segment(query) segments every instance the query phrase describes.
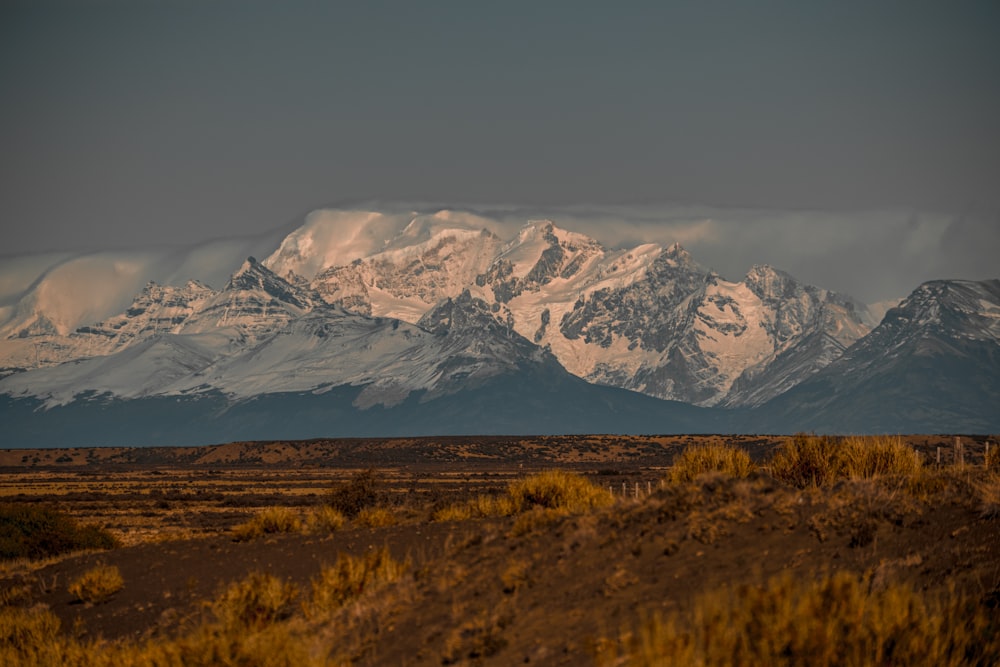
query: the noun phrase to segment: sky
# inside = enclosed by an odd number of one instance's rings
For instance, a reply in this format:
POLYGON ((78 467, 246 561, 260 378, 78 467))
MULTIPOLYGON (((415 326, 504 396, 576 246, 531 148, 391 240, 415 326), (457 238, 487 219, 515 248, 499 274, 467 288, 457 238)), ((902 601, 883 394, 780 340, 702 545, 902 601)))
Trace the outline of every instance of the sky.
POLYGON ((379 2, 331 2, 232 0, 5 0, 0 6, 0 254, 192 243, 220 237, 257 234, 293 223, 315 208, 364 202, 420 201, 447 207, 530 209, 588 222, 588 231, 606 242, 687 234, 697 259, 736 279, 753 263, 771 263, 809 281, 869 300, 904 296, 919 280, 936 277, 998 278, 994 259, 1000 244, 1000 5, 995 0, 790 2, 379 2))

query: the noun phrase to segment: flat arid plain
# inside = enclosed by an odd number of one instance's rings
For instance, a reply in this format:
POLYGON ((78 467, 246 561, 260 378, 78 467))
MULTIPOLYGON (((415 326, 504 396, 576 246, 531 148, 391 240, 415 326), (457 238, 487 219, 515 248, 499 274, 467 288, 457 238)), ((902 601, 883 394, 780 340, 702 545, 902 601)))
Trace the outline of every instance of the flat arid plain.
POLYGON ((1000 463, 996 436, 914 436, 842 439, 802 436, 601 436, 432 438, 233 443, 206 447, 0 450, 0 549, 0 662, 6 664, 650 665, 655 664, 997 664, 1000 659, 1000 463))

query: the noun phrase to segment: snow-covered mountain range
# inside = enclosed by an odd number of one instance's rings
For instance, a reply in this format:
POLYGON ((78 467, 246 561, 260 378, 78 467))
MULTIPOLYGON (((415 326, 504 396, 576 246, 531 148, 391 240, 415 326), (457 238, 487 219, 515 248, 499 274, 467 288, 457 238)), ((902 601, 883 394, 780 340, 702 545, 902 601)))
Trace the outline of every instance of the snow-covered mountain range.
MULTIPOLYGON (((816 378, 851 375, 886 355, 869 351, 900 330, 901 313, 928 289, 926 312, 951 313, 943 304, 955 289, 922 287, 878 324, 884 306, 867 307, 848 296, 808 285, 771 266, 756 266, 734 283, 703 267, 679 244, 612 248, 546 220, 528 221, 511 235, 500 222, 460 211, 399 215, 368 211, 319 211, 283 237, 254 241, 264 260, 243 259, 219 290, 198 279, 208 273, 218 276, 240 245, 177 252, 59 258, 32 279, 23 277, 25 262, 0 269, 0 305, 0 395, 47 410, 101 397, 118 402, 171 397, 187 401, 210 396, 229 405, 271 395, 319 395, 350 386, 352 410, 390 409, 416 397, 425 405, 528 372, 532 377, 572 375, 590 383, 703 407, 742 409, 715 413, 707 423, 742 428, 731 415, 762 407, 816 378), (175 282, 134 287, 138 280, 165 275, 175 282)), ((988 282, 962 301, 967 317, 944 317, 935 338, 922 332, 931 315, 908 319, 907 336, 921 340, 982 339, 997 347, 998 295, 988 282)), ((570 382, 585 398, 587 384, 570 382)), ((628 401, 627 391, 613 400, 628 401)))

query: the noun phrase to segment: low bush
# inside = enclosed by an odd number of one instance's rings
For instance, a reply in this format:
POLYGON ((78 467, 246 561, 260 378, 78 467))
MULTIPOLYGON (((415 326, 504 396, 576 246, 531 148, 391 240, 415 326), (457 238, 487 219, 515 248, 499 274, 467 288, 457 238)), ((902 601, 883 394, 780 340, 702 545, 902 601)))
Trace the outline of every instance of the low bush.
POLYGON ((670 483, 680 483, 692 481, 699 476, 708 473, 721 473, 728 476, 740 478, 748 476, 755 468, 749 456, 744 450, 728 445, 703 445, 686 448, 674 463, 669 472, 667 478, 670 483))
POLYGON ((240 524, 233 528, 233 539, 237 541, 246 541, 258 538, 268 534, 287 533, 294 533, 300 531, 302 527, 302 523, 297 513, 289 508, 276 506, 265 509, 253 517, 250 521, 240 524))
POLYGON ((118 546, 118 540, 109 532, 95 525, 79 525, 73 517, 53 508, 28 506, 11 503, 0 504, 0 559, 30 558, 35 559, 49 557, 72 551, 91 549, 109 549, 118 546))
POLYGON ((388 502, 389 495, 385 489, 383 477, 374 469, 368 469, 358 473, 348 482, 332 490, 327 497, 327 504, 347 517, 352 519, 366 508, 384 505, 388 502))
POLYGON ((847 573, 838 573, 818 581, 804 582, 785 577, 772 580, 765 585, 724 588, 698 596, 689 614, 652 617, 634 633, 624 633, 621 641, 600 643, 597 650, 599 664, 630 665, 814 665, 818 667, 841 665, 921 665, 946 667, 973 664, 996 664, 1000 657, 1000 621, 970 596, 956 595, 936 597, 896 585, 872 592, 868 584, 847 573))
POLYGON ((80 602, 95 603, 104 601, 124 587, 124 581, 119 569, 115 566, 100 565, 85 572, 79 577, 71 582, 68 587, 68 592, 76 597, 80 602))

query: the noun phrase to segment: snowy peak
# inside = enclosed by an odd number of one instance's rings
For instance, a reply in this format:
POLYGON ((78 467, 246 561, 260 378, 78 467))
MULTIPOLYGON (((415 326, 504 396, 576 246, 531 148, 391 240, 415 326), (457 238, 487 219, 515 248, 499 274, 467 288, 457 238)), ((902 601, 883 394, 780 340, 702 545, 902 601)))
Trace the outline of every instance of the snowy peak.
POLYGON ((933 340, 960 339, 1000 343, 1000 280, 976 281, 954 280, 937 280, 922 284, 896 307, 887 312, 881 324, 873 331, 866 344, 887 347, 898 347, 908 342, 919 340, 933 340))
POLYGON ((294 306, 303 310, 308 310, 312 304, 312 300, 306 291, 275 274, 251 256, 243 264, 232 276, 225 286, 222 292, 261 292, 280 301, 294 306))
POLYGON ((503 331, 509 335, 509 331, 496 318, 494 309, 483 300, 472 296, 469 290, 465 290, 455 298, 447 298, 438 304, 421 318, 417 326, 437 335, 444 335, 469 331, 482 330, 503 331))
POLYGON ((538 291, 553 282, 572 280, 603 257, 607 251, 596 241, 585 235, 567 231, 557 227, 550 221, 532 221, 523 227, 516 238, 505 246, 486 274, 478 280, 477 284, 490 286, 497 301, 505 303, 527 291, 538 291))

